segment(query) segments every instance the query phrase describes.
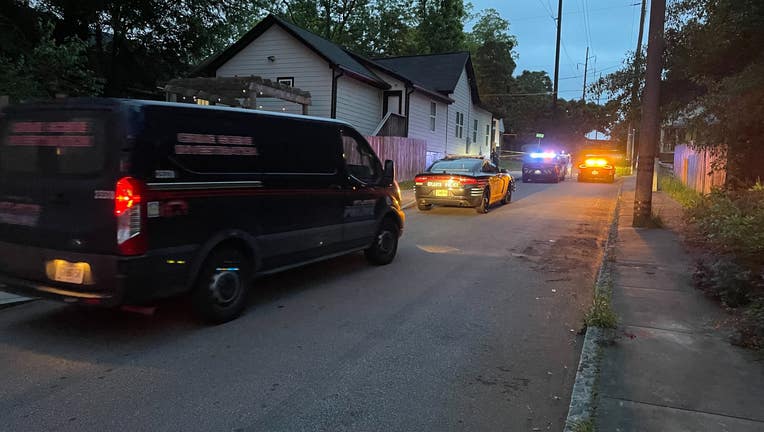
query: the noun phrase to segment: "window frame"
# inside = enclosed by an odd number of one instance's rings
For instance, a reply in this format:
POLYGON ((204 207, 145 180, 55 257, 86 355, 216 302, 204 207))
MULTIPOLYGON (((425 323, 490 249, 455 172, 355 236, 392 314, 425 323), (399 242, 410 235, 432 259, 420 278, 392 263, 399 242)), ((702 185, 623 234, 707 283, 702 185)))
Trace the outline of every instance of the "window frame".
POLYGON ((490 141, 490 134, 491 128, 490 124, 486 124, 486 131, 485 140, 485 144, 490 147, 491 142, 490 141))
POLYGON ((464 114, 460 112, 456 112, 455 136, 455 137, 461 139, 464 137, 464 114))
POLYGON ((431 101, 430 104, 430 128, 431 132, 435 132, 436 128, 437 118, 437 106, 435 102, 431 101))
POLYGON ((366 140, 356 131, 351 128, 345 128, 343 127, 339 129, 340 140, 342 147, 342 165, 346 175, 356 181, 364 185, 373 185, 377 184, 381 181, 384 174, 384 168, 376 153, 366 140), (359 178, 353 174, 351 172, 348 168, 347 158, 345 156, 345 152, 344 141, 345 137, 352 138, 358 146, 369 153, 371 162, 374 164, 377 172, 376 178, 372 181, 359 178))
POLYGON ((276 82, 280 84, 289 86, 289 87, 293 88, 295 87, 294 82, 294 77, 276 77, 276 82))

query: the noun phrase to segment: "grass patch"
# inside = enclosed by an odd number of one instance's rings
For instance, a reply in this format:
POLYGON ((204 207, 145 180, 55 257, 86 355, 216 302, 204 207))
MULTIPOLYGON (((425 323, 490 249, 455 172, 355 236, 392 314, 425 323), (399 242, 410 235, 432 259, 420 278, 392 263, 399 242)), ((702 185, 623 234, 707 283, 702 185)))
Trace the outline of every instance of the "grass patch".
POLYGON ((584 420, 580 420, 575 422, 572 426, 572 430, 575 432, 595 432, 595 427, 594 423, 592 419, 588 419, 584 420))
POLYGON ((618 319, 612 308, 609 295, 600 293, 596 293, 594 297, 593 303, 590 309, 586 314, 585 318, 585 322, 587 326, 613 329, 617 327, 618 319))
POLYGON ((514 158, 501 158, 500 163, 500 168, 506 169, 510 171, 521 171, 523 162, 519 159, 512 157, 514 158))
POLYGON ((672 176, 659 176, 658 182, 659 190, 665 192, 685 208, 692 208, 698 204, 702 200, 703 196, 699 193, 687 187, 679 180, 672 176))
POLYGON ((619 176, 629 176, 633 174, 632 170, 630 166, 616 166, 616 175, 619 176))

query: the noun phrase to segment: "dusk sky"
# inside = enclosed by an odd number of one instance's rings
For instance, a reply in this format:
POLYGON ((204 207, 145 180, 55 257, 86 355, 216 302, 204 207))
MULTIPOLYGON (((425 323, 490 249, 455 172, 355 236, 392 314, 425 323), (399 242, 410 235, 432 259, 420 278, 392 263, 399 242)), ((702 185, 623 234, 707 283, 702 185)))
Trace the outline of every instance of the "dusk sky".
MULTIPOLYGON (((620 66, 627 52, 635 50, 638 32, 640 5, 640 0, 563 0, 562 41, 560 64, 560 97, 568 99, 581 97, 587 44, 590 48, 590 57, 588 83, 594 80, 595 74, 612 72, 620 66)), ((518 45, 515 50, 519 57, 515 74, 519 74, 524 70, 545 70, 553 78, 556 35, 556 24, 553 18, 557 13, 557 0, 472 0, 475 12, 483 9, 494 8, 510 23, 510 33, 517 37, 518 45)), ((645 26, 647 30, 649 18, 649 1, 645 26)), ((648 39, 645 33, 643 44, 648 39)))

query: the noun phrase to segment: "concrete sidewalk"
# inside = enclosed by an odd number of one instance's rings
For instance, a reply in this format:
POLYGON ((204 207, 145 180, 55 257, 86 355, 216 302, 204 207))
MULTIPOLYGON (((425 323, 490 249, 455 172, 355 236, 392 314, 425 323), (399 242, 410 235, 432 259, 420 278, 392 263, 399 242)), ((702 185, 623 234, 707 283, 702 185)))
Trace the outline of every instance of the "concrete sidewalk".
MULTIPOLYGON (((693 260, 681 246, 679 236, 669 229, 636 229, 631 227, 635 178, 625 179, 619 217, 618 238, 615 248, 613 307, 620 320, 613 344, 604 343, 596 400, 595 424, 598 431, 764 431, 764 365, 754 352, 731 345, 725 330, 719 330, 726 315, 720 307, 692 286, 693 260)), ((660 192, 653 195, 653 211, 671 226, 679 218, 681 211, 678 204, 660 192)))
POLYGON ((31 299, 4 292, 5 291, 0 291, 0 309, 13 305, 24 302, 30 301, 31 299))

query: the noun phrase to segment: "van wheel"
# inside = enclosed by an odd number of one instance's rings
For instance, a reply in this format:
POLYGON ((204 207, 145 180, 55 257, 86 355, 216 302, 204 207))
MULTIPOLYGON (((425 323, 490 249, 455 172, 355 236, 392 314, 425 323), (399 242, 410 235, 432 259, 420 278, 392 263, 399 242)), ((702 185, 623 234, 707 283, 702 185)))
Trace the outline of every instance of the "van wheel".
POLYGON ((204 321, 217 324, 229 321, 239 316, 246 305, 248 286, 251 281, 252 271, 251 260, 240 250, 236 248, 222 248, 214 251, 208 256, 204 263, 192 293, 192 303, 195 314, 204 321))
POLYGON ((417 204, 417 207, 419 211, 428 211, 432 209, 432 204, 417 204))
POLYGON ((371 264, 378 265, 386 265, 394 260, 397 250, 399 234, 399 228, 391 219, 387 218, 383 220, 371 246, 364 250, 365 257, 371 264))
POLYGON ((490 204, 490 190, 486 189, 484 192, 483 196, 479 205, 475 208, 477 213, 482 214, 488 213, 488 211, 490 204))

